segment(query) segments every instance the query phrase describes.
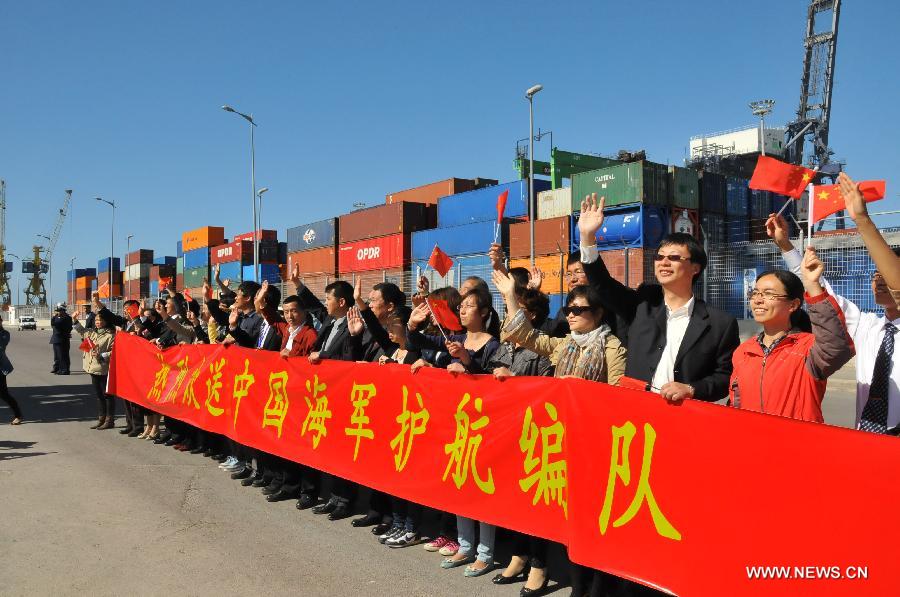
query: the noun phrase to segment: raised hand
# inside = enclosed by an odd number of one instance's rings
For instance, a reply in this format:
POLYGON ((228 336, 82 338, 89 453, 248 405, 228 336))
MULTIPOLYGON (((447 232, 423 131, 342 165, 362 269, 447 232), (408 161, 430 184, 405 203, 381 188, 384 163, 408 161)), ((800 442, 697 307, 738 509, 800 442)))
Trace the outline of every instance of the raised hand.
POLYGON ((360 311, 357 307, 353 307, 347 311, 347 322, 348 330, 352 336, 358 336, 362 334, 365 328, 364 322, 361 316, 360 311))
POLYGON ((254 306, 257 311, 261 312, 266 309, 267 305, 265 297, 269 286, 268 280, 264 280, 256 294, 254 298, 254 306))
POLYGON ((417 283, 417 290, 420 294, 427 295, 429 292, 430 285, 427 277, 423 275, 419 279, 417 283))
POLYGON ((228 320, 229 328, 237 329, 240 313, 238 309, 233 306, 230 312, 228 320))
POLYGON ((824 292, 820 280, 825 268, 824 264, 818 257, 816 250, 813 246, 808 246, 802 260, 801 269, 802 279, 806 292, 811 296, 816 296, 824 292))
POLYGON ((783 216, 774 214, 770 214, 765 224, 767 236, 773 240, 780 249, 784 252, 790 251, 794 248, 789 239, 788 232, 788 224, 783 216))
POLYGON ((605 206, 605 197, 601 197, 598 203, 596 193, 592 193, 590 196, 586 196, 581 205, 581 213, 578 224, 581 239, 581 243, 585 246, 590 246, 594 244, 596 234, 601 228, 604 221, 604 215, 603 210, 605 206))
POLYGON ((425 367, 432 367, 429 363, 423 359, 419 358, 410 367, 410 372, 414 374, 422 368, 425 367))
POLYGON ((514 279, 509 274, 505 274, 495 270, 492 274, 492 280, 498 291, 506 297, 511 297, 515 298, 515 293, 516 287, 514 279))
POLYGON ((292 269, 290 280, 295 287, 298 293, 303 285, 300 276, 300 268, 299 263, 294 263, 292 269))
POLYGON ((430 311, 426 303, 422 302, 413 309, 408 322, 408 329, 413 330, 417 328, 428 318, 430 311))
MULTIPOLYGON (((212 296, 212 289, 209 283, 208 279, 204 278, 202 286, 202 295, 206 301, 211 300, 212 296)), ((218 278, 218 271, 216 275, 218 278)))
POLYGON ((527 286, 527 288, 536 290, 540 290, 544 278, 544 274, 541 269, 536 266, 532 266, 530 270, 529 280, 527 286))
POLYGON ((506 273, 506 268, 504 264, 505 260, 505 255, 500 244, 496 243, 492 243, 488 252, 491 263, 493 269, 499 271, 506 273))
POLYGON ((354 302, 358 308, 363 310, 368 308, 362 298, 362 277, 358 276, 354 284, 354 295, 353 293, 354 302))
POLYGON ((845 173, 841 172, 838 177, 838 182, 840 190, 848 214, 855 222, 859 218, 868 218, 868 214, 865 200, 862 193, 859 189, 857 184, 845 173))

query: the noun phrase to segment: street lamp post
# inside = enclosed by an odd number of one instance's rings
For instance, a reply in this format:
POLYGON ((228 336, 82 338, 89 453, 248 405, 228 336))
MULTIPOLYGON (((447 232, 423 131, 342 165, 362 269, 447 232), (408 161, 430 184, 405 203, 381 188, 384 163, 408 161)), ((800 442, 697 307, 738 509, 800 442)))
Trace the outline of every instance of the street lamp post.
MULTIPOLYGON (((49 299, 48 304, 52 304, 52 262, 48 259, 48 275, 47 273, 48 287, 47 291, 49 299)), ((50 236, 39 234, 36 235, 39 237, 47 240, 49 251, 49 246, 52 240, 50 236)))
POLYGON ((263 187, 257 191, 258 202, 259 204, 257 215, 258 223, 257 230, 253 232, 255 237, 257 231, 262 229, 262 204, 263 194, 267 192, 270 189, 267 187, 263 187))
POLYGON ((765 156, 765 137, 764 120, 767 115, 771 113, 775 104, 775 100, 769 99, 761 100, 750 102, 749 105, 753 114, 759 117, 760 121, 759 138, 760 136, 760 152, 762 156, 765 156))
POLYGON ((259 268, 258 241, 256 233, 258 229, 257 194, 255 179, 255 153, 254 130, 257 125, 253 119, 252 115, 245 114, 236 110, 228 105, 223 105, 222 109, 228 112, 234 113, 245 119, 250 125, 251 174, 251 181, 253 212, 253 225, 252 229, 253 235, 253 258, 255 278, 259 280, 259 268))
POLYGON ((538 84, 528 89, 525 96, 529 103, 529 169, 528 202, 528 212, 530 231, 530 263, 533 268, 535 264, 534 245, 534 235, 535 231, 533 202, 534 204, 534 173, 533 169, 534 159, 534 134, 533 99, 534 95, 543 89, 542 85, 538 84))
MULTIPOLYGON (((17 286, 16 301, 21 305, 20 287, 21 283, 21 274, 17 276, 17 286)), ((13 253, 6 252, 6 255, 20 260, 21 262, 21 257, 13 253)))
MULTIPOLYGON (((96 200, 110 205, 112 209, 111 228, 111 243, 108 273, 108 279, 109 289, 108 298, 110 302, 110 310, 112 307, 112 298, 113 276, 114 240, 114 225, 116 205, 114 201, 110 201, 96 196, 96 200)), ((98 291, 99 289, 99 282, 98 284, 98 291)))

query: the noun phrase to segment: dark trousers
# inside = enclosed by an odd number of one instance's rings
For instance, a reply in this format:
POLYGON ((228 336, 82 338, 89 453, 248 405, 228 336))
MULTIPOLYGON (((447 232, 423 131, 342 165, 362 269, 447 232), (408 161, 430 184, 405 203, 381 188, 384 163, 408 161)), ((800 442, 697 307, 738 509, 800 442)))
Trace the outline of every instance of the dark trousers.
POLYGON ((53 344, 54 359, 53 370, 54 373, 70 373, 70 340, 66 339, 53 344))
POLYGON ((391 495, 393 524, 404 528, 406 532, 413 533, 417 533, 421 519, 423 509, 421 505, 391 495))
POLYGON ((0 373, 0 398, 10 407, 13 412, 14 418, 23 418, 22 412, 16 400, 9 392, 7 382, 6 375, 0 373))
POLYGON ((126 422, 126 428, 139 429, 144 427, 143 412, 141 408, 136 404, 127 400, 122 399, 126 422))
POLYGON ((533 568, 542 569, 546 567, 549 542, 542 538, 532 536, 514 531, 512 551, 513 555, 529 561, 533 568))
POLYGON ((329 502, 348 507, 354 498, 357 485, 352 482, 336 476, 330 476, 332 480, 332 487, 329 502))
POLYGON ((98 400, 98 415, 101 418, 115 416, 115 399, 113 396, 106 394, 107 375, 99 375, 91 374, 92 384, 98 400))

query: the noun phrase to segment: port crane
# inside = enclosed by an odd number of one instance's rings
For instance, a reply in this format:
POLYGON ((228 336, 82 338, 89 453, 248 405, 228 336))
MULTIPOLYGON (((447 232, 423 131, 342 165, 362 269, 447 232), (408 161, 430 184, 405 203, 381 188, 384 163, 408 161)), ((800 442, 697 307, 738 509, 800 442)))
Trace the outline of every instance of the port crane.
POLYGON ((47 305, 47 292, 45 288, 43 274, 50 274, 51 261, 54 249, 61 234, 71 201, 72 189, 66 189, 63 207, 59 210, 52 234, 48 238, 47 247, 37 245, 33 246, 33 257, 31 262, 23 262, 23 272, 32 276, 25 291, 27 305, 47 305))
MULTIPOLYGON (((8 267, 6 262, 5 229, 6 195, 6 184, 4 180, 0 179, 0 305, 5 311, 11 303, 11 297, 9 273, 11 273, 11 267, 8 267)), ((9 266, 13 265, 10 262, 9 266)))

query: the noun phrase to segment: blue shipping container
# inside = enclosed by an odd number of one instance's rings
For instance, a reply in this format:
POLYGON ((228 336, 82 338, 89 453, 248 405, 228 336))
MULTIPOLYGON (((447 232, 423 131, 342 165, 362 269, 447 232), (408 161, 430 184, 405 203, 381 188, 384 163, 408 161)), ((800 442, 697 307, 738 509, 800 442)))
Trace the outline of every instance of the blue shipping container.
MULTIPOLYGON (((526 217, 528 213, 528 203, 526 199, 528 184, 527 179, 511 182, 439 198, 437 210, 437 222, 439 227, 450 227, 484 221, 496 221, 497 215, 496 205, 499 195, 505 191, 509 191, 504 214, 505 218, 519 218, 526 217)), ((535 179, 535 193, 550 189, 551 183, 545 180, 535 179)))
POLYGON ((701 237, 702 241, 707 243, 711 246, 725 245, 727 243, 726 226, 726 216, 716 213, 704 213, 700 216, 701 232, 701 237))
POLYGON ((191 269, 201 267, 208 267, 210 262, 209 255, 210 255, 210 251, 209 247, 203 247, 185 252, 184 257, 184 269, 191 269))
POLYGON ((726 214, 730 216, 746 216, 748 213, 748 195, 749 191, 748 184, 749 180, 733 177, 726 177, 726 214))
POLYGON ((167 265, 176 266, 177 258, 173 256, 163 256, 154 258, 153 263, 155 265, 167 265))
POLYGON ((720 174, 709 172, 703 172, 700 181, 700 210, 704 212, 711 212, 722 214, 726 212, 726 180, 724 176, 720 174))
POLYGON ((565 301, 567 295, 563 294, 550 294, 549 297, 549 303, 550 305, 548 318, 554 318, 559 311, 564 305, 565 301))
POLYGON ((287 252, 291 253, 311 249, 336 246, 336 240, 338 236, 338 226, 339 218, 331 218, 287 229, 287 252))
POLYGON ((97 279, 96 278, 92 280, 91 284, 91 288, 92 292, 96 292, 98 287, 97 279))
POLYGON ((159 296, 159 281, 151 281, 149 285, 149 295, 151 298, 155 298, 159 296))
POLYGON ((749 221, 745 219, 728 217, 725 224, 726 243, 749 242, 750 238, 750 234, 749 221))
MULTIPOLYGON (((97 270, 102 273, 110 271, 109 264, 109 257, 99 260, 97 270)), ((114 257, 112 263, 114 272, 120 271, 120 260, 118 257, 114 257)))
MULTIPOLYGON (((266 280, 272 284, 280 283, 280 270, 277 264, 259 263, 260 275, 260 282, 266 280)), ((254 272, 253 264, 248 266, 242 266, 242 277, 243 281, 257 281, 254 272)))
MULTIPOLYGON (((618 206, 604 210, 604 222, 602 228, 596 233, 596 244, 603 249, 609 249, 629 247, 644 247, 655 248, 669 229, 668 213, 665 208, 649 204, 634 204, 626 206, 618 206)), ((578 250, 580 243, 580 235, 576 219, 573 225, 572 242, 572 251, 578 250)))
POLYGON ((241 262, 236 261, 234 262, 230 262, 219 264, 219 276, 222 281, 229 280, 234 290, 235 284, 239 284, 242 280, 242 266, 241 262))
POLYGON ((278 264, 287 264, 287 242, 278 242, 278 264))
POLYGON ((771 192, 751 189, 749 192, 749 212, 751 217, 756 219, 767 218, 772 211, 772 203, 771 192))
MULTIPOLYGON (((430 256, 436 243, 442 251, 451 256, 460 255, 487 254, 495 235, 496 219, 489 221, 483 221, 461 226, 445 227, 411 233, 411 256, 413 260, 427 260, 430 256)), ((498 240, 505 248, 507 244, 508 232, 508 225, 504 223, 501 227, 501 231, 498 240)))
POLYGON ((177 240, 176 251, 176 256, 179 258, 183 257, 184 254, 182 246, 182 242, 180 239, 178 242, 177 240))
POLYGON ((96 277, 97 270, 94 268, 75 268, 77 269, 67 271, 67 282, 74 282, 77 278, 88 277, 96 277))

